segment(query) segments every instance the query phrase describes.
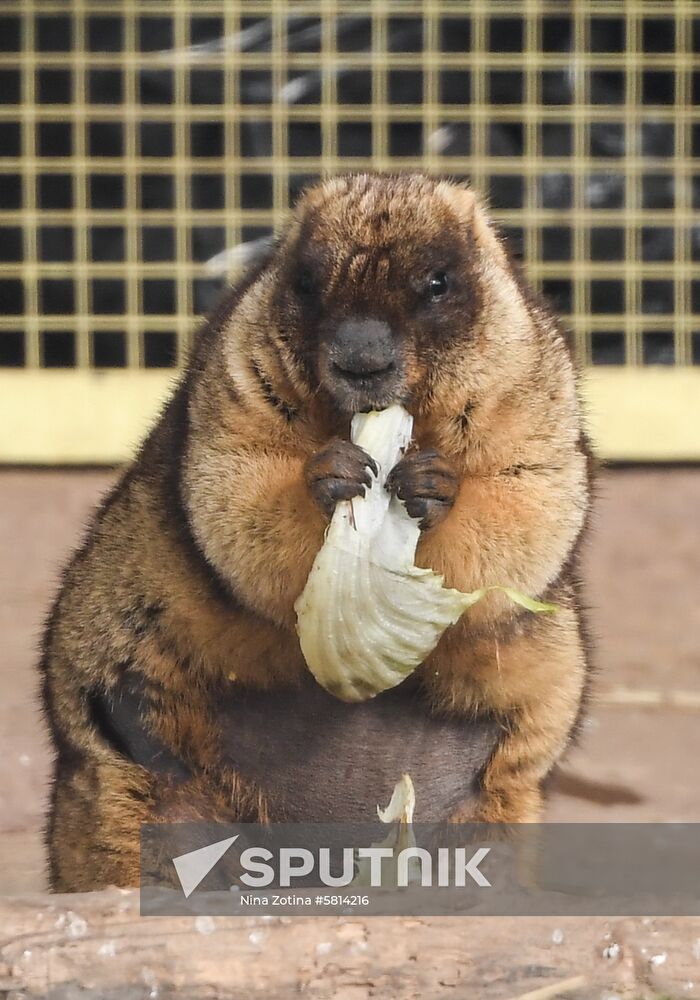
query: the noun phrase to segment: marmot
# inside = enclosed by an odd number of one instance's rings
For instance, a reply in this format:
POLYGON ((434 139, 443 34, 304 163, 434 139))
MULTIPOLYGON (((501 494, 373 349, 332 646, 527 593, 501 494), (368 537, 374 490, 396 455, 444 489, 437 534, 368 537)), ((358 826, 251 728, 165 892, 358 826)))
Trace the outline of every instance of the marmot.
POLYGON ((588 508, 589 459, 570 352, 551 312, 525 286, 476 195, 466 187, 426 176, 361 174, 330 179, 304 192, 285 231, 199 332, 183 378, 143 447, 97 513, 86 540, 67 569, 45 633, 43 660, 44 700, 57 756, 48 831, 51 883, 58 891, 137 883, 140 823, 196 818, 249 821, 370 819, 403 770, 412 774, 418 797, 416 820, 533 821, 539 816, 542 782, 567 745, 580 713, 587 672, 576 576, 576 556, 588 508), (561 606, 557 614, 537 616, 493 593, 445 633, 433 653, 405 684, 362 705, 343 705, 318 687, 304 664, 295 630, 294 602, 302 590, 336 502, 364 492, 370 458, 348 440, 350 419, 355 411, 383 408, 398 400, 414 415, 415 446, 392 471, 391 486, 423 528, 416 561, 445 575, 445 584, 467 592, 487 584, 506 584, 561 606))

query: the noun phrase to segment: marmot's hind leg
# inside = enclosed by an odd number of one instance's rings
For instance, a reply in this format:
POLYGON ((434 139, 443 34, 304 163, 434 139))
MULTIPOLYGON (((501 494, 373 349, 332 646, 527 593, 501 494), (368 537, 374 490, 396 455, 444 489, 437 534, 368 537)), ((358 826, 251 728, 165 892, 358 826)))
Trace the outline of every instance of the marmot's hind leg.
MULTIPOLYGON (((137 886, 140 879, 140 828, 144 824, 203 822, 267 822, 267 804, 260 791, 218 760, 215 768, 207 768, 208 759, 191 768, 157 736, 145 715, 153 707, 143 689, 123 681, 107 695, 93 695, 90 701, 92 726, 86 738, 87 747, 64 750, 57 757, 53 798, 47 834, 50 884, 55 891, 84 891, 113 885, 137 886)), ((202 752, 213 752, 203 739, 202 752)))
MULTIPOLYGON (((139 766, 115 759, 112 763, 85 762, 68 777, 61 776, 57 784, 48 833, 50 887, 55 891, 71 892, 92 890, 114 885, 127 887, 139 885, 141 872, 140 829, 143 824, 266 822, 268 813, 263 798, 255 789, 231 773, 223 784, 219 774, 215 785, 203 774, 180 782, 158 775, 151 775, 139 766)), ((159 865, 159 878, 172 873, 159 865)), ((200 845, 186 844, 183 852, 200 845)))

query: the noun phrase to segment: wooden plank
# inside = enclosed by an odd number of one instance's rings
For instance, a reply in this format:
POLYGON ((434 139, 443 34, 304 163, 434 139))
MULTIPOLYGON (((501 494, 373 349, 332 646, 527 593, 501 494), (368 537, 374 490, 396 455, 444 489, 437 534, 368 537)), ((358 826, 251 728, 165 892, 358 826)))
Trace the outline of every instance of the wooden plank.
POLYGON ((697 940, 700 933, 699 919, 522 918, 296 917, 138 917, 138 892, 111 889, 94 893, 0 899, 0 990, 12 997, 71 997, 132 1000, 158 996, 236 1000, 253 996, 339 998, 488 997, 492 1000, 512 1000, 519 997, 594 996, 697 997, 697 940))

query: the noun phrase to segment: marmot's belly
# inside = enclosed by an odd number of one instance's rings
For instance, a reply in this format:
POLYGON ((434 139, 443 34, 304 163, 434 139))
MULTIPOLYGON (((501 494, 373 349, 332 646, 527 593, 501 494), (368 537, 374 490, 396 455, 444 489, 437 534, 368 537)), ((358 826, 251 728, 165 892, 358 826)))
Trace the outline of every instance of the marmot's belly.
POLYGON ((411 775, 416 791, 415 822, 434 822, 447 819, 457 806, 474 796, 477 777, 496 745, 500 731, 496 721, 430 717, 425 701, 410 682, 360 705, 339 702, 312 681, 301 690, 264 693, 234 689, 216 705, 225 757, 243 776, 255 781, 268 798, 272 819, 298 822, 369 821, 376 819, 376 805, 386 806, 395 783, 405 771, 411 775))

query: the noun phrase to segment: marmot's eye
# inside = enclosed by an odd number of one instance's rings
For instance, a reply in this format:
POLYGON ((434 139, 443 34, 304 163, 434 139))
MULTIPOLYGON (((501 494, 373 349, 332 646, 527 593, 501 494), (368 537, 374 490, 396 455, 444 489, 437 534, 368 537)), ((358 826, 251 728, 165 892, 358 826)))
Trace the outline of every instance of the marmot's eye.
POLYGON ((303 296, 309 296, 315 291, 315 283, 314 276, 309 268, 302 268, 299 272, 296 279, 296 288, 299 294, 303 296))
POLYGON ((438 299, 444 296, 448 289, 448 281, 447 274, 443 271, 437 271, 429 278, 428 288, 431 299, 438 299))

